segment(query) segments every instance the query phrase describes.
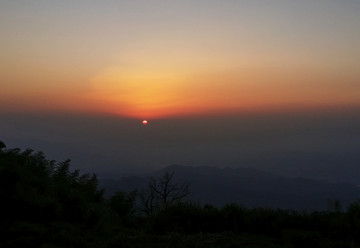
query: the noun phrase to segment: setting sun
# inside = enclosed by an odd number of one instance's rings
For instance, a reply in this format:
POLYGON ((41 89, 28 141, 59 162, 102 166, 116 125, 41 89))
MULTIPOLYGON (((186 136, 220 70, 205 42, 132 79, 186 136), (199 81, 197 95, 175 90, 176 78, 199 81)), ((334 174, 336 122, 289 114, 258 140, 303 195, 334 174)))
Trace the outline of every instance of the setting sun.
POLYGON ((196 243, 198 247, 240 247, 244 244, 275 247, 299 245, 295 241, 330 247, 351 247, 359 243, 360 225, 353 226, 354 215, 360 208, 360 151, 360 0, 306 0, 302 1, 274 0, 181 1, 155 0, 118 1, 0 0, 0 192, 6 225, 0 224, 0 228, 8 239, 0 238, 0 248, 10 244, 17 248, 30 242, 42 246, 63 247, 65 243, 79 247, 95 246, 99 248, 128 246, 147 247, 171 246, 175 237, 178 247, 188 247, 196 243), (231 217, 232 213, 241 215, 238 221, 231 217), (220 242, 213 242, 214 234, 220 242), (270 229, 276 222, 276 230, 270 229))

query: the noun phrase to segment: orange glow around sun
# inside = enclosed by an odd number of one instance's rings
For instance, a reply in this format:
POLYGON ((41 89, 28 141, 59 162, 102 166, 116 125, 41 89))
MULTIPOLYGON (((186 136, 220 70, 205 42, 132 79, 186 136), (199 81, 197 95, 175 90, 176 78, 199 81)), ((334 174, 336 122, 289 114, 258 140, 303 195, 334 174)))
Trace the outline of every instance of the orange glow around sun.
POLYGON ((285 73, 281 71, 277 72, 264 70, 233 72, 196 72, 189 70, 185 73, 181 70, 170 67, 163 67, 165 69, 140 67, 118 68, 114 67, 106 70, 92 79, 92 92, 89 97, 95 102, 99 109, 115 114, 136 118, 158 118, 175 116, 213 114, 240 111, 256 111, 297 108, 310 108, 328 105, 335 101, 339 103, 350 103, 349 94, 339 95, 337 84, 332 83, 331 79, 323 77, 293 77, 300 72, 291 72, 285 73), (327 84, 327 91, 323 91, 323 86, 318 82, 322 81, 327 84), (302 80, 308 84, 301 84, 302 80))
POLYGON ((19 5, 12 1, 0 1, 0 12, 7 13, 1 20, 1 35, 2 49, 0 63, 0 111, 51 112, 106 114, 132 118, 137 120, 192 116, 230 114, 259 111, 274 111, 321 108, 331 106, 360 106, 359 32, 348 32, 358 29, 360 21, 351 4, 344 4, 335 8, 331 1, 320 5, 314 1, 297 1, 288 5, 283 1, 275 1, 265 13, 261 5, 247 4, 243 1, 214 1, 200 8, 199 1, 189 1, 190 5, 177 1, 156 6, 150 1, 128 1, 113 1, 103 6, 91 0, 85 11, 81 4, 65 5, 50 4, 44 8, 34 8, 31 3, 19 5), (305 22, 295 6, 306 10, 310 5, 314 7, 305 22), (61 13, 61 7, 67 15, 55 15, 48 19, 50 13, 61 13), (32 22, 23 22, 24 16, 32 22), (334 20, 334 16, 339 17, 341 21, 334 20), (44 20, 48 21, 49 25, 44 25, 44 20))

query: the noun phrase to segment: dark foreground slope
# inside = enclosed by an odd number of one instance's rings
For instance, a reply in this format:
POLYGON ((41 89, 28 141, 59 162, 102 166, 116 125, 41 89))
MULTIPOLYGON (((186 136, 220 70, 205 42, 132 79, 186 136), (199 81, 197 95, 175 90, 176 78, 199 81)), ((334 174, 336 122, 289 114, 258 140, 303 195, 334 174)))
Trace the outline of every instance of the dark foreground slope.
MULTIPOLYGON (((46 248, 79 247, 90 248, 105 248, 170 247, 174 248, 191 247, 203 248, 259 247, 359 247, 360 241, 360 201, 354 201, 344 212, 337 208, 330 211, 314 212, 300 212, 292 210, 285 210, 262 208, 248 208, 235 204, 227 204, 221 208, 208 204, 204 205, 182 200, 155 205, 154 210, 145 214, 139 214, 135 205, 136 193, 117 192, 106 199, 98 187, 96 176, 87 174, 81 175, 78 170, 71 170, 69 161, 57 162, 47 159, 43 153, 30 150, 8 149, 0 140, 0 247, 12 248, 33 247, 46 248)), ((178 181, 195 177, 201 182, 203 178, 213 177, 208 183, 218 187, 230 184, 234 178, 239 179, 236 170, 226 169, 222 170, 204 167, 199 169, 174 166, 166 169, 176 171, 178 181)), ((146 183, 145 178, 129 178, 122 182, 130 187, 146 183)), ((249 170, 247 174, 242 171, 241 175, 246 178, 260 178, 258 171, 249 170)), ((153 176, 160 182, 165 171, 157 171, 153 176)))

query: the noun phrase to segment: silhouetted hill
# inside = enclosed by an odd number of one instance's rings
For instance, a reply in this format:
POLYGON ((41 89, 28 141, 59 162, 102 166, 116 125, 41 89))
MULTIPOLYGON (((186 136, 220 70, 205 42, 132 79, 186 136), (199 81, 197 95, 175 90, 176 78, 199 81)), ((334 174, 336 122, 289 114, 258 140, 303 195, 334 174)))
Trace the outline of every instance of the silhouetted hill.
POLYGON ((249 207, 265 207, 302 210, 304 209, 313 210, 326 210, 329 206, 329 200, 339 200, 342 205, 346 207, 350 203, 360 197, 360 188, 354 185, 347 183, 333 183, 325 181, 312 180, 303 178, 289 178, 276 175, 255 169, 247 168, 221 168, 201 166, 197 167, 187 166, 173 165, 144 176, 140 176, 124 177, 118 180, 112 179, 104 179, 100 180, 101 186, 105 188, 108 196, 117 191, 130 191, 137 188, 141 188, 146 186, 150 177, 160 177, 165 171, 174 172, 174 178, 175 182, 191 182, 190 192, 191 190, 190 200, 203 204, 212 204, 216 206, 220 206, 230 203, 237 203, 249 207))

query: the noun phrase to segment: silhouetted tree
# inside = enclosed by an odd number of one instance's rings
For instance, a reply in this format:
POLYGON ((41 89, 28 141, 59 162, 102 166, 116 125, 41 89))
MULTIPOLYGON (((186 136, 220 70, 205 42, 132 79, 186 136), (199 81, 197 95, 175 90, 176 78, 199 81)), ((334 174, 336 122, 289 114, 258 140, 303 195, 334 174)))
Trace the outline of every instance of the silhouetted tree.
POLYGON ((336 199, 336 200, 329 199, 327 202, 327 208, 328 212, 335 212, 337 213, 342 212, 342 206, 340 201, 336 199))
POLYGON ((35 152, 30 149, 23 151, 17 148, 13 149, 5 149, 5 144, 0 142, 0 184, 0 234, 9 239, 0 239, 0 247, 8 242, 12 243, 14 247, 24 247, 35 246, 39 247, 46 243, 63 242, 61 247, 72 247, 87 241, 82 240, 88 238, 90 232, 98 232, 99 224, 105 209, 102 189, 99 190, 96 176, 87 174, 81 176, 78 170, 73 171, 69 170, 70 160, 58 163, 52 160, 48 160, 42 152, 35 152))
POLYGON ((143 211, 147 214, 151 214, 155 209, 162 207, 166 207, 169 205, 176 203, 180 201, 189 195, 189 189, 190 185, 189 183, 177 184, 173 182, 174 172, 170 173, 166 171, 163 176, 157 179, 151 178, 147 188, 142 190, 140 194, 140 200, 143 207, 143 211))
POLYGON ((6 145, 1 141, 0 142, 0 153, 5 147, 6 149, 6 145))
POLYGON ((108 205, 112 210, 118 214, 122 221, 128 221, 131 216, 132 218, 132 216, 134 212, 134 208, 137 192, 138 191, 134 191, 127 193, 119 191, 114 194, 108 201, 108 205))

